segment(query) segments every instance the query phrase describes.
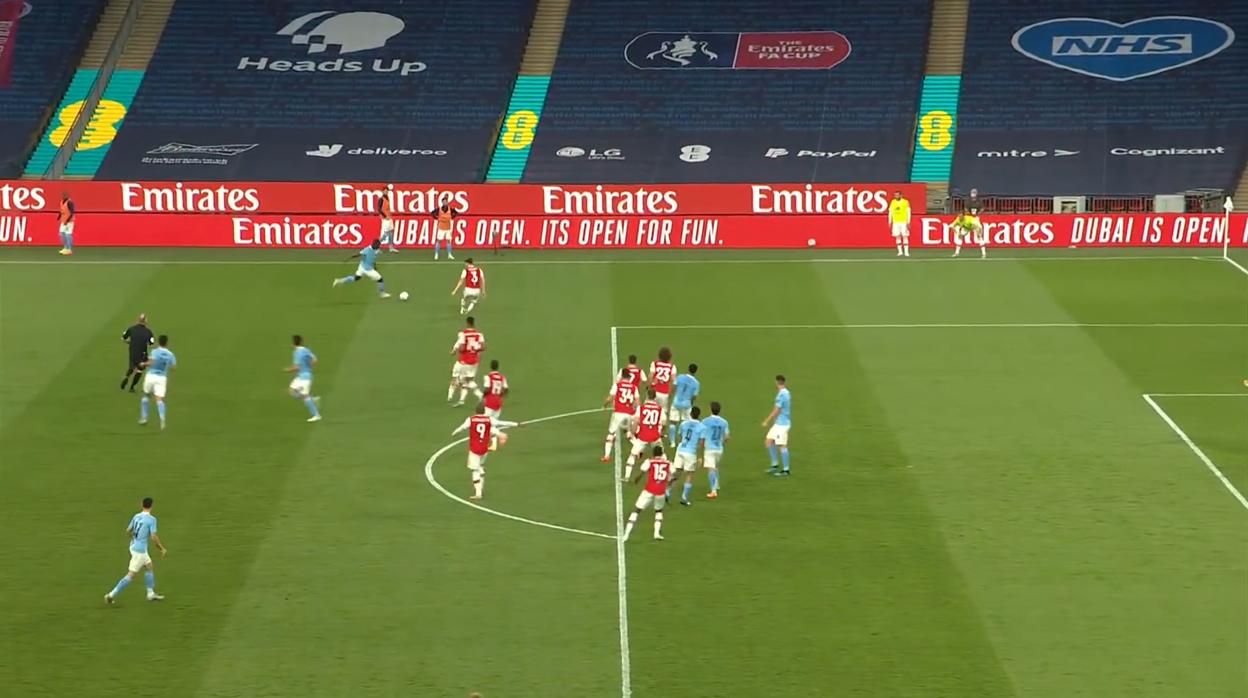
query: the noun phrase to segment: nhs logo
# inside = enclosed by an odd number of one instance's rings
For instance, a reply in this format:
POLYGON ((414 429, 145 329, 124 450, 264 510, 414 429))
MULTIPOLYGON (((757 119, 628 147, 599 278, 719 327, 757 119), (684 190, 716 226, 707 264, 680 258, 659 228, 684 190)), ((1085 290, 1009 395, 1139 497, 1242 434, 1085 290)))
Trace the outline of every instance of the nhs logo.
POLYGON ((1065 18, 1042 21, 1019 29, 1012 38, 1014 49, 1034 60, 1087 76, 1119 82, 1151 76, 1198 62, 1216 55, 1231 45, 1235 38, 1233 30, 1223 23, 1202 18, 1179 16, 1162 16, 1137 20, 1123 24, 1094 18, 1065 18))

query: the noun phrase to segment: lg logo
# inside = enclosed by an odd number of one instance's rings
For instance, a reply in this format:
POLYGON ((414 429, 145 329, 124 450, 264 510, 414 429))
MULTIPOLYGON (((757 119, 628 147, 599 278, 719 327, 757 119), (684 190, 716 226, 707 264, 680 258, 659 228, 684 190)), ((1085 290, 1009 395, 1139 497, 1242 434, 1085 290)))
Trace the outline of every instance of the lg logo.
POLYGON ((681 148, 679 157, 681 161, 692 163, 708 161, 711 150, 710 146, 700 145, 686 145, 681 148))

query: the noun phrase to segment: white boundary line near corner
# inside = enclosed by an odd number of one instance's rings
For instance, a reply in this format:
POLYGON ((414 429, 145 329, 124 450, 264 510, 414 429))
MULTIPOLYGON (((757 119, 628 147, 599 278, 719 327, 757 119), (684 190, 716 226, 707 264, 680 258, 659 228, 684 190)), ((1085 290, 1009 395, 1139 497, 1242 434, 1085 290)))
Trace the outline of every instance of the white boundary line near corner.
MULTIPOLYGON (((465 442, 468 438, 460 438, 444 446, 431 455, 426 464, 424 471, 426 479, 433 488, 448 498, 475 509, 501 518, 549 529, 587 536, 608 539, 615 539, 613 535, 569 527, 530 519, 498 511, 484 506, 458 496, 446 489, 433 477, 433 467, 438 459, 448 451, 465 442)), ((529 425, 603 411, 601 407, 549 416, 520 422, 521 425, 529 425)))
MULTIPOLYGON (((605 259, 489 260, 487 265, 589 265, 642 264, 646 265, 731 264, 792 264, 796 263, 845 264, 869 263, 906 264, 938 262, 974 264, 980 262, 1115 261, 1215 261, 1228 259, 1220 256, 1154 255, 1092 255, 1088 256, 1013 256, 979 259, 972 262, 945 256, 897 259, 893 257, 844 257, 749 259, 605 259)), ((98 260, 76 258, 71 260, 60 259, 38 260, 0 260, 0 266, 41 265, 106 265, 129 266, 137 265, 272 266, 330 265, 345 266, 347 262, 332 260, 177 260, 134 259, 98 260)), ((380 263, 385 266, 416 266, 455 265, 455 261, 384 259, 380 263)))
POLYGON ((753 324, 731 325, 628 325, 616 326, 616 330, 753 330, 828 329, 971 329, 1078 328, 1248 328, 1248 322, 1242 323, 1066 323, 920 323, 898 324, 753 324))
MULTIPOLYGON (((1248 500, 1223 473, 1216 465, 1166 412, 1153 398, 1163 396, 1163 394, 1142 394, 1143 398, 1153 410, 1166 424, 1201 461, 1207 468, 1235 498, 1244 509, 1248 510, 1248 500)), ((1202 394, 1180 394, 1185 397, 1205 396, 1202 394)), ((1231 394, 1217 394, 1217 396, 1228 396, 1231 394)))
MULTIPOLYGON (((621 446, 618 440, 615 445, 613 475, 616 525, 617 583, 618 599, 620 659, 621 665, 621 698, 631 698, 631 666, 628 624, 627 581, 626 554, 624 540, 623 504, 621 446)), ((610 329, 610 344, 613 382, 619 373, 618 328, 613 325, 610 329)))
POLYGON ((1243 274, 1248 275, 1248 268, 1247 268, 1236 261, 1228 255, 1223 257, 1223 259, 1234 267, 1243 274))

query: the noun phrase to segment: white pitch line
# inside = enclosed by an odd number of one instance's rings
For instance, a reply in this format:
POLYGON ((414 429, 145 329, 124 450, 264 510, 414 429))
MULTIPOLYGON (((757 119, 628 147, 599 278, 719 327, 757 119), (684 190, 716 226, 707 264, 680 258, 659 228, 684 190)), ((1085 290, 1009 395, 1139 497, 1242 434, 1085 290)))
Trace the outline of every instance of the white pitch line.
MULTIPOLYGON (((970 262, 945 256, 898 259, 891 257, 869 258, 795 258, 769 259, 656 259, 578 260, 574 259, 516 260, 490 259, 487 265, 595 265, 636 264, 652 265, 723 264, 799 264, 803 263, 842 264, 870 263, 907 264, 939 262, 973 264, 981 262, 1086 261, 1189 261, 1193 260, 1212 261, 1224 259, 1220 256, 1203 257, 1172 255, 1095 255, 1086 257, 1044 256, 994 257, 970 262)), ((330 260, 94 260, 77 258, 72 260, 0 260, 0 265, 115 265, 119 266, 142 265, 206 265, 243 266, 250 265, 271 266, 326 265, 345 266, 347 262, 330 260)), ((447 265, 454 266, 454 262, 426 260, 396 260, 382 259, 381 264, 385 266, 426 266, 447 265)))
POLYGON ((1248 500, 1223 473, 1214 463, 1160 406, 1149 393, 1141 396, 1170 428, 1204 464, 1245 509, 1248 509, 1248 500))
MULTIPOLYGON (((433 476, 433 466, 440 457, 451 449, 465 442, 468 438, 461 438, 444 446, 433 454, 428 460, 425 467, 425 476, 430 485, 447 497, 460 503, 483 512, 506 519, 549 529, 599 538, 614 539, 613 535, 563 526, 546 522, 534 520, 498 511, 465 499, 454 494, 441 485, 433 476)), ((520 422, 521 426, 550 421, 602 411, 602 408, 594 408, 549 416, 520 422)))
MULTIPOLYGON (((613 473, 616 520, 617 584, 618 597, 619 635, 621 666, 621 698, 631 698, 631 667, 628 622, 626 556, 624 538, 621 445, 617 443, 614 450, 614 464, 613 473)), ((612 325, 610 329, 610 339, 612 362, 612 381, 619 374, 618 329, 612 325)))
POLYGON ((715 325, 637 325, 617 326, 618 330, 732 330, 753 329, 758 330, 787 329, 964 329, 989 328, 1012 329, 1035 328, 1247 328, 1247 323, 1068 323, 919 323, 897 324, 773 324, 715 325))
POLYGON ((1241 272, 1246 275, 1248 275, 1248 268, 1246 268, 1238 262, 1228 256, 1222 258, 1232 265, 1241 272))
POLYGON ((1163 397, 1167 398, 1188 397, 1240 397, 1238 398, 1248 397, 1248 391, 1239 393, 1149 393, 1148 395, 1152 397, 1163 397))

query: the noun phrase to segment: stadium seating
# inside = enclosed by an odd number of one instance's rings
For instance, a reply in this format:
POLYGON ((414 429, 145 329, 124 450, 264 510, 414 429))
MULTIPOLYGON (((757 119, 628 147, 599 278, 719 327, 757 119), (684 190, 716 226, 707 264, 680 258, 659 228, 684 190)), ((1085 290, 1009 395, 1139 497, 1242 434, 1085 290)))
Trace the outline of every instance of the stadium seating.
POLYGON ((1011 0, 971 0, 952 188, 963 193, 976 186, 984 194, 1094 194, 1121 195, 1173 193, 1206 188, 1230 190, 1245 161, 1248 131, 1248 3, 1225 0, 1057 0, 1041 3, 1018 3, 1011 0), (1208 20, 1229 26, 1237 38, 1231 43, 1226 30, 1208 20), (1091 18, 1108 22, 1075 21, 1063 18, 1091 18))
POLYGON ((66 87, 100 11, 101 0, 58 0, 54 2, 27 2, 23 0, 0 0, 0 47, 0 178, 19 176, 25 160, 49 112, 66 87))
POLYGON ((925 0, 790 0, 779 4, 749 0, 580 0, 572 5, 524 180, 529 181, 612 182, 687 181, 899 181, 908 178, 912 135, 930 19, 930 3, 925 0))
POLYGON ((488 149, 517 70, 534 7, 533 0, 312 1, 308 0, 181 0, 175 8, 125 124, 100 170, 99 178, 309 180, 328 179, 469 181, 480 178, 488 149))

